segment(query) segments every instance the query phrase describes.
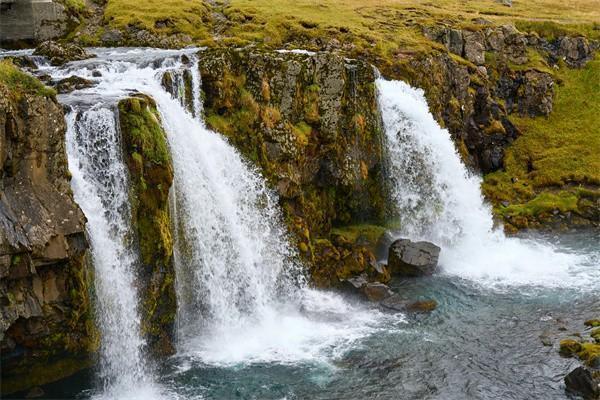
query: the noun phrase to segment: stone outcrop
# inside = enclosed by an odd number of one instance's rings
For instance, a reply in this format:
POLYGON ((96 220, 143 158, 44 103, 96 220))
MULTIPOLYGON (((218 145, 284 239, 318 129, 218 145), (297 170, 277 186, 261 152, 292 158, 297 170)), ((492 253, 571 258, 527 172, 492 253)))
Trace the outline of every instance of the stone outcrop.
POLYGON ((393 274, 405 277, 412 277, 430 275, 434 273, 437 267, 439 255, 441 249, 437 246, 431 243, 422 241, 420 242, 413 242, 407 239, 398 239, 390 246, 388 258, 388 267, 393 274))
POLYGON ((414 86, 424 88, 430 110, 436 119, 449 130, 462 158, 467 164, 480 170, 485 173, 500 169, 503 165, 504 149, 518 137, 519 133, 517 129, 508 119, 506 109, 494 96, 493 85, 485 73, 476 68, 458 62, 445 52, 420 56, 410 59, 403 65, 399 65, 387 71, 388 75, 409 81, 414 86))
POLYGON ((51 39, 56 39, 64 35, 71 29, 80 24, 79 16, 58 1, 3 0, 0 5, 0 45, 12 45, 22 43, 33 43, 51 39))
POLYGON ((71 61, 83 60, 94 57, 94 56, 90 54, 83 48, 74 44, 68 43, 63 44, 52 41, 45 41, 38 46, 34 51, 34 55, 46 56, 52 65, 61 65, 71 61))
POLYGON ((90 305, 91 276, 86 261, 87 242, 84 230, 86 219, 74 200, 70 189, 65 148, 65 124, 62 108, 55 99, 41 93, 27 92, 23 89, 10 89, 0 81, 0 341, 2 372, 2 394, 9 393, 63 378, 91 364, 90 354, 97 348, 98 342, 90 305))
POLYGON ((258 164, 271 185, 278 192, 288 225, 296 236, 301 255, 313 265, 313 275, 318 284, 328 285, 353 273, 375 270, 376 262, 372 253, 359 245, 340 242, 336 245, 329 236, 332 226, 350 224, 363 220, 383 220, 385 213, 385 194, 381 186, 383 169, 382 132, 374 84, 374 71, 368 63, 347 59, 328 53, 305 54, 266 52, 250 49, 215 49, 205 51, 200 58, 200 64, 206 121, 210 127, 222 133, 249 159, 258 164))
POLYGON ((567 392, 581 397, 586 400, 595 400, 600 399, 600 374, 583 367, 577 367, 566 376, 564 380, 567 392))
POLYGON ((505 69, 498 80, 495 92, 498 97, 505 100, 507 113, 517 113, 523 116, 528 116, 533 117, 542 115, 545 116, 549 115, 552 110, 554 91, 554 81, 552 77, 549 73, 534 70, 522 71, 513 71, 505 69))
POLYGON ((158 356, 168 355, 174 352, 173 339, 176 308, 175 277, 173 255, 173 243, 168 198, 173 179, 173 168, 165 133, 161 125, 156 105, 152 99, 143 94, 120 101, 119 106, 119 116, 125 159, 130 175, 131 186, 130 197, 132 213, 132 224, 137 234, 141 266, 138 276, 140 280, 139 289, 140 295, 142 330, 146 337, 151 353, 158 356))

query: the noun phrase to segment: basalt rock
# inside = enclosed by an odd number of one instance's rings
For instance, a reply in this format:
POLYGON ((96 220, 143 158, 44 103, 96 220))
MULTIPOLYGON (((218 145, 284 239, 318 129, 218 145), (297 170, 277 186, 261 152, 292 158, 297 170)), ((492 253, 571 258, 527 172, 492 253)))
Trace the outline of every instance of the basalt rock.
POLYGON ((150 352, 158 357, 174 353, 173 339, 176 308, 175 277, 173 255, 173 240, 171 234, 171 222, 168 199, 169 191, 173 181, 173 168, 165 133, 161 125, 156 105, 152 99, 143 95, 121 100, 118 107, 120 124, 123 141, 123 148, 131 182, 130 202, 132 210, 132 225, 136 230, 139 248, 141 267, 139 274, 140 280, 142 333, 146 336, 150 352))
POLYGON ((59 93, 67 93, 75 90, 79 90, 87 88, 94 86, 95 83, 87 79, 76 76, 72 76, 61 80, 56 83, 56 88, 59 93))
POLYGON ((65 147, 65 124, 62 108, 53 97, 37 93, 13 93, 0 81, 0 336, 2 387, 3 395, 60 379, 92 364, 91 354, 97 349, 98 339, 92 316, 90 301, 91 274, 86 261, 87 243, 85 232, 86 219, 74 199, 70 188, 65 147))
POLYGON ((584 66, 587 62, 593 58, 593 53, 588 40, 584 37, 571 37, 565 36, 558 39, 552 46, 552 53, 554 57, 562 59, 571 67, 580 68, 584 66))
POLYGON ((439 247, 431 243, 422 241, 420 242, 413 242, 407 239, 399 239, 390 246, 388 260, 388 265, 392 273, 400 276, 411 277, 415 277, 433 274, 436 269, 440 251, 439 247))
POLYGON ((34 55, 38 55, 47 57, 52 65, 61 65, 73 61, 82 60, 94 57, 92 54, 90 54, 83 48, 74 44, 68 43, 63 44, 52 41, 44 41, 34 50, 34 55))
POLYGON ((586 400, 595 400, 600 399, 600 375, 584 367, 577 367, 566 376, 564 380, 567 392, 582 397, 586 400))
POLYGON ((344 226, 363 221, 383 221, 386 212, 383 176, 382 132, 374 83, 375 77, 373 69, 368 63, 348 59, 329 53, 303 54, 263 51, 255 49, 211 49, 203 52, 199 60, 207 125, 225 135, 250 160, 260 166, 271 187, 277 190, 287 223, 296 237, 301 255, 312 267, 313 276, 319 285, 332 285, 342 279, 371 269, 376 263, 371 251, 357 244, 334 244, 329 234, 333 226, 344 226), (324 262, 333 268, 324 268, 324 262))
POLYGON ((512 71, 505 69, 501 75, 497 83, 496 94, 505 100, 506 108, 508 113, 516 112, 523 116, 528 116, 533 117, 541 115, 549 115, 552 110, 554 91, 554 81, 552 77, 549 73, 532 70, 526 71, 512 71))

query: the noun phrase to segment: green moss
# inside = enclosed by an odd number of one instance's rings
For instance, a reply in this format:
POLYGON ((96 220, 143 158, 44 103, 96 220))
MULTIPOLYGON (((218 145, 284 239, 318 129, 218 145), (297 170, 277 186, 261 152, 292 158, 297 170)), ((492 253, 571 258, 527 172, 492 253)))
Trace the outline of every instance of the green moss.
POLYGON ((600 58, 597 57, 580 70, 572 69, 562 66, 555 74, 561 83, 557 86, 553 110, 549 117, 526 118, 513 115, 511 119, 523 133, 507 150, 504 158, 505 170, 486 175, 482 187, 487 197, 495 204, 494 211, 501 216, 532 216, 552 210, 558 210, 562 213, 572 211, 584 214, 584 208, 592 209, 595 196, 599 192, 595 189, 600 183, 600 137, 597 133, 597 128, 600 124, 600 58), (508 207, 502 207, 501 202, 511 203, 508 207))
POLYGON ((581 350, 577 354, 580 359, 585 362, 588 366, 593 367, 600 365, 600 344, 594 343, 581 343, 581 350))
POLYGON ((331 230, 331 235, 336 236, 341 236, 352 243, 355 243, 360 240, 365 242, 370 248, 374 248, 380 238, 388 229, 387 227, 378 225, 368 224, 359 224, 357 225, 352 225, 340 227, 336 227, 331 230))
POLYGON ((131 137, 132 143, 132 152, 136 153, 146 161, 161 165, 170 162, 170 156, 164 133, 160 124, 156 109, 151 108, 149 103, 145 99, 131 98, 119 103, 120 120, 122 128, 128 132, 131 137))
POLYGON ((57 95, 55 90, 46 86, 36 78, 22 71, 9 60, 0 60, 0 85, 4 85, 8 89, 11 96, 17 100, 20 100, 23 94, 31 94, 46 97, 50 97, 54 98, 57 95))
POLYGON ((143 279, 142 302, 143 306, 142 331, 148 338, 151 353, 155 355, 171 354, 173 350, 171 339, 176 309, 173 262, 173 243, 168 203, 168 195, 173 179, 173 168, 168 148, 166 135, 161 125, 154 102, 146 96, 140 96, 122 100, 119 105, 121 128, 130 176, 133 185, 131 194, 132 216, 132 225, 136 228, 143 271, 141 275, 143 279))
POLYGON ((565 213, 571 211, 576 211, 578 207, 578 198, 574 193, 567 191, 562 191, 557 194, 546 192, 541 193, 531 200, 524 204, 514 205, 500 208, 500 213, 505 216, 508 215, 512 216, 516 215, 529 216, 536 216, 542 213, 551 212, 555 210, 565 213))
POLYGON ((210 6, 202 0, 147 0, 143 2, 132 0, 108 0, 104 13, 104 19, 110 27, 124 30, 131 26, 157 33, 168 35, 181 33, 189 35, 194 39, 205 39, 209 37, 208 24, 210 20, 210 6))
POLYGON ((568 357, 570 357, 580 352, 582 348, 582 344, 579 342, 575 340, 571 339, 564 339, 560 341, 560 350, 561 355, 568 357))
POLYGON ((589 327, 600 327, 600 319, 589 319, 591 320, 586 320, 584 324, 589 327))

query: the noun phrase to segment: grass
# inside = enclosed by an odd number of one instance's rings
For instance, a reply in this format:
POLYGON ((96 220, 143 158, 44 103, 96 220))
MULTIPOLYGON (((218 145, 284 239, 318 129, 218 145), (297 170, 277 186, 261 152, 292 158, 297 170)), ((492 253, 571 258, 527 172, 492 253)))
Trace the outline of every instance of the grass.
POLYGON ((203 0, 147 0, 143 1, 131 0, 109 0, 105 9, 104 16, 105 22, 112 28, 125 29, 131 25, 155 33, 161 33, 168 35, 180 33, 190 35, 194 40, 206 39, 209 35, 207 29, 210 17, 209 8, 203 0))
POLYGON ((541 207, 572 208, 574 198, 579 198, 582 192, 578 187, 594 187, 600 185, 600 55, 580 70, 567 68, 563 66, 555 73, 558 83, 556 90, 553 112, 547 117, 527 118, 514 115, 510 118, 525 134, 518 138, 507 150, 505 157, 505 170, 487 175, 484 180, 483 189, 487 196, 497 204, 505 201, 513 204, 505 209, 497 205, 497 211, 502 214, 509 213, 513 214, 520 209, 524 215, 530 215, 541 207))
POLYGON ((22 71, 9 60, 0 60, 0 84, 4 85, 15 99, 19 100, 23 94, 32 94, 47 97, 52 97, 56 96, 56 91, 53 89, 46 86, 36 78, 22 71))

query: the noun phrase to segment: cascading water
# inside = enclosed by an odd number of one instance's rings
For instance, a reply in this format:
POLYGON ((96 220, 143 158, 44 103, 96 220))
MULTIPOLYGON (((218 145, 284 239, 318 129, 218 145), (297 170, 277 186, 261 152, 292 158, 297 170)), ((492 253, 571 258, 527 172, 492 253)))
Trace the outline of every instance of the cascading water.
MULTIPOLYGON (((435 241, 443 246, 441 263, 445 273, 422 279, 393 281, 389 284, 406 299, 433 298, 440 304, 432 314, 407 316, 384 314, 374 307, 354 305, 334 294, 312 290, 305 286, 302 272, 282 226, 276 199, 258 172, 223 138, 201 123, 200 78, 193 48, 181 51, 149 49, 92 49, 98 57, 57 68, 43 64, 39 71, 59 80, 75 74, 95 82, 95 86, 58 97, 72 108, 68 116, 68 152, 75 196, 87 216, 95 268, 97 305, 102 336, 101 376, 104 386, 101 397, 116 399, 223 399, 239 398, 384 399, 522 399, 525 392, 532 398, 563 399, 562 377, 574 367, 572 360, 556 357, 554 349, 541 345, 539 333, 581 329, 577 324, 599 307, 597 296, 567 285, 598 288, 598 249, 593 237, 579 236, 561 238, 562 246, 584 256, 559 252, 549 246, 522 239, 510 239, 493 230, 491 216, 479 193, 479 178, 469 175, 459 159, 447 132, 439 128, 428 111, 422 93, 402 83, 377 80, 388 142, 394 199, 403 217, 403 235, 435 241), (115 103, 134 92, 143 92, 155 98, 168 138, 175 169, 175 181, 170 194, 175 231, 180 340, 177 354, 154 371, 145 359, 140 331, 134 267, 137 261, 131 246, 126 170, 121 160, 115 103), (162 84, 164 73, 182 74, 190 68, 191 88, 167 92, 162 84), (519 285, 516 291, 485 290, 471 282, 554 286, 526 294, 519 285)), ((68 381, 53 397, 86 397, 68 381)))
POLYGON ((125 393, 149 383, 149 374, 143 354, 144 341, 141 336, 138 309, 138 296, 135 284, 135 267, 138 261, 131 239, 127 173, 121 157, 120 142, 117 120, 114 109, 101 106, 94 106, 84 110, 74 107, 67 116, 67 144, 69 165, 73 176, 72 183, 75 198, 86 215, 95 271, 96 305, 99 326, 101 330, 100 378, 105 394, 110 398, 116 393, 125 393))
MULTIPOLYGON (((69 154, 74 175, 73 184, 79 201, 88 216, 99 286, 98 294, 103 338, 102 375, 105 379, 107 397, 127 397, 125 390, 139 390, 141 386, 153 387, 153 376, 144 365, 143 341, 140 337, 133 267, 137 260, 130 250, 128 230, 127 175, 121 160, 114 112, 116 101, 134 92, 148 93, 155 100, 168 140, 174 165, 175 179, 171 195, 176 244, 179 350, 181 357, 217 365, 236 363, 314 361, 327 363, 358 339, 378 330, 384 317, 380 312, 349 304, 336 294, 309 289, 283 224, 276 197, 260 174, 220 135, 207 129, 201 119, 200 76, 194 50, 174 51, 129 49, 125 50, 97 50, 98 58, 68 65, 60 69, 49 67, 45 70, 58 80, 75 74, 95 82, 95 86, 62 96, 61 101, 75 107, 69 118, 69 154), (179 89, 185 73, 191 80, 191 90, 179 89), (167 72, 179 83, 168 88, 163 78, 167 72), (90 111, 78 111, 82 101, 90 111)), ((149 397, 167 393, 159 385, 149 397)))
POLYGON ((440 262, 445 272, 486 283, 506 285, 582 286, 582 281, 589 279, 590 284, 600 277, 594 268, 590 268, 585 257, 559 252, 550 245, 531 240, 506 237, 501 230, 493 228, 491 209, 484 203, 480 190, 480 178, 468 172, 458 155, 448 132, 440 127, 430 113, 422 90, 413 88, 403 82, 378 79, 379 100, 388 144, 390 174, 392 181, 392 199, 401 218, 400 234, 415 240, 430 240, 443 246, 440 262))

